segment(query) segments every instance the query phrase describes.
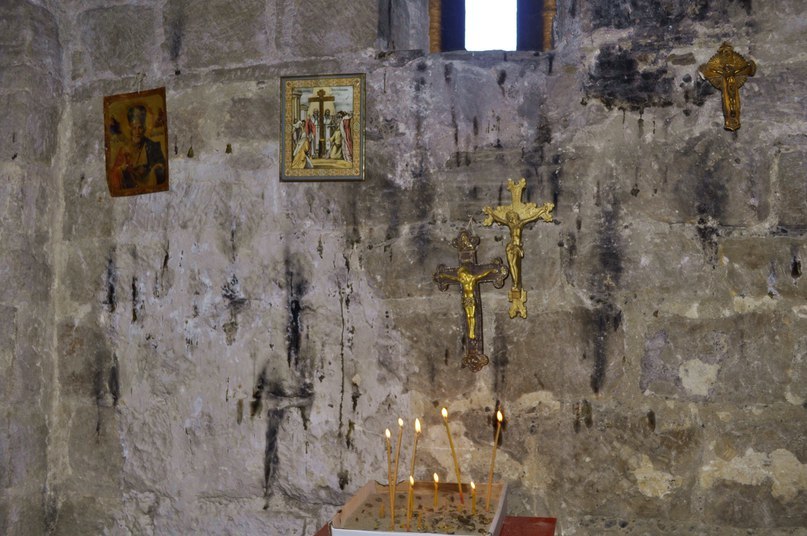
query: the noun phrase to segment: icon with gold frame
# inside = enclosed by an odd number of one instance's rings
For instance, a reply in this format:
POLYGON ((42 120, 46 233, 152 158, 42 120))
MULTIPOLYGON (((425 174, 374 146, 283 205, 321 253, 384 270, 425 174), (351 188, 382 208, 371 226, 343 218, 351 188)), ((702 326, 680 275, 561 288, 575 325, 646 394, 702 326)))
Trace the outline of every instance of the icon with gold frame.
POLYGON ((281 181, 360 181, 364 179, 364 142, 365 74, 346 74, 315 76, 281 77, 281 100, 280 177, 281 181))
POLYGON ((111 197, 130 196, 169 190, 168 138, 165 87, 145 91, 107 96, 103 98, 105 143, 106 176, 111 197))

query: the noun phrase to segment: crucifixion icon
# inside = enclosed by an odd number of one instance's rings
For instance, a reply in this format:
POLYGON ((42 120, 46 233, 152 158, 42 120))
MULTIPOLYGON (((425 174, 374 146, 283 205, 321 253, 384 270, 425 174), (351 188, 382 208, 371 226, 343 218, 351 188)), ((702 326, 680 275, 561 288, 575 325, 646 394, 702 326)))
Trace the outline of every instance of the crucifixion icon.
POLYGON ((446 291, 451 284, 459 284, 462 294, 462 304, 465 315, 466 352, 462 365, 468 367, 474 372, 478 372, 490 361, 483 351, 482 326, 482 314, 479 288, 479 284, 489 282, 496 288, 502 288, 509 271, 500 258, 496 258, 489 264, 477 264, 476 252, 480 239, 463 229, 451 243, 457 249, 460 263, 458 267, 450 268, 440 264, 432 277, 441 291, 446 291))
POLYGON ((506 254, 512 277, 512 285, 508 297, 511 304, 509 312, 509 317, 513 318, 518 315, 526 319, 527 315, 526 307, 527 293, 521 286, 521 260, 524 254, 521 235, 523 227, 527 224, 540 219, 546 222, 551 222, 554 204, 549 202, 539 207, 534 203, 523 203, 521 199, 527 181, 523 178, 516 184, 509 178, 507 187, 512 196, 511 204, 506 206, 490 207, 483 207, 483 213, 488 215, 482 224, 490 227, 494 222, 509 227, 510 231, 510 240, 506 246, 506 254))
POLYGON ((318 124, 319 136, 318 143, 319 145, 318 150, 318 154, 321 158, 326 153, 325 149, 326 143, 325 128, 328 126, 324 124, 324 106, 325 102, 333 102, 336 98, 330 95, 326 96, 326 92, 321 88, 317 93, 317 97, 309 97, 309 103, 315 103, 319 105, 318 124))

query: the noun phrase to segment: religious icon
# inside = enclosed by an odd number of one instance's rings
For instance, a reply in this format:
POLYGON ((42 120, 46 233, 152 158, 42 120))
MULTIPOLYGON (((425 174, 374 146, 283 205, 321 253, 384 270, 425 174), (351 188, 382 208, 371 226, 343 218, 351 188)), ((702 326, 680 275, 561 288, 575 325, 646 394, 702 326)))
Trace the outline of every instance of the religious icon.
POLYGON ((523 227, 529 223, 541 219, 545 222, 551 222, 554 204, 547 202, 539 207, 534 203, 523 203, 521 199, 526 185, 526 179, 522 178, 517 184, 509 178, 507 188, 511 192, 512 200, 510 205, 495 207, 483 207, 483 213, 487 215, 482 225, 490 226, 494 223, 507 226, 510 231, 510 240, 506 246, 506 254, 512 278, 512 285, 508 297, 511 304, 509 312, 510 319, 516 316, 527 317, 526 305, 527 293, 522 287, 521 278, 521 261, 524 255, 523 245, 521 236, 523 227))
POLYGON ((169 190, 169 180, 167 152, 168 141, 165 87, 145 91, 104 97, 104 116, 106 175, 111 197, 128 196, 165 191, 169 190))
POLYGON ((364 180, 364 110, 365 74, 282 77, 281 80, 281 111, 280 180, 285 181, 364 180))
POLYGON ((489 264, 477 265, 476 252, 480 239, 466 230, 462 230, 451 244, 458 250, 460 265, 454 268, 439 265, 433 277, 441 291, 446 291, 451 283, 459 284, 462 294, 462 304, 465 318, 466 354, 463 360, 463 366, 467 366, 474 372, 478 372, 490 361, 483 351, 481 302, 479 292, 479 284, 489 282, 496 288, 502 288, 509 271, 500 258, 496 258, 489 264))
POLYGON ((721 90, 724 119, 724 129, 734 131, 740 128, 740 96, 739 89, 746 81, 749 76, 753 76, 756 71, 756 65, 754 61, 743 58, 739 53, 735 52, 729 43, 723 43, 716 54, 712 56, 708 62, 700 66, 698 70, 699 74, 717 89, 721 90))

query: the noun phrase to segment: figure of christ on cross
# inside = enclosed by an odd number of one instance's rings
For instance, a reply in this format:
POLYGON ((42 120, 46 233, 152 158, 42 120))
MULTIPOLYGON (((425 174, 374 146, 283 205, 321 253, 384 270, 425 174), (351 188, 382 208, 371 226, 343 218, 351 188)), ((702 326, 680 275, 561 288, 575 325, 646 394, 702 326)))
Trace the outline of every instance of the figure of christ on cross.
POLYGON ((313 96, 308 99, 309 103, 318 103, 319 107, 318 124, 318 147, 317 156, 320 158, 326 154, 326 141, 325 130, 326 126, 324 122, 324 102, 333 102, 336 98, 333 96, 326 96, 325 91, 321 88, 317 93, 316 97, 313 96))
POLYGON ((739 89, 746 81, 749 76, 754 76, 756 69, 755 61, 745 59, 738 53, 734 51, 731 45, 724 43, 717 52, 707 63, 699 66, 698 73, 717 89, 721 90, 724 116, 724 129, 731 131, 735 131, 740 128, 740 96, 739 89))
POLYGON ((523 203, 521 199, 527 181, 523 177, 517 184, 509 178, 507 187, 512 196, 511 204, 506 206, 490 207, 483 207, 483 213, 487 215, 482 225, 491 226, 494 222, 508 227, 510 231, 510 240, 506 246, 506 254, 512 278, 512 284, 508 298, 511 303, 509 313, 511 319, 516 316, 527 317, 526 305, 527 295, 521 284, 521 261, 524 255, 522 236, 523 227, 529 223, 541 219, 545 222, 551 222, 554 203, 546 203, 540 207, 533 203, 523 203))
POLYGON ((470 240, 468 232, 463 230, 453 243, 460 251, 461 265, 454 268, 449 268, 444 265, 439 265, 433 277, 441 291, 447 290, 451 284, 459 284, 462 294, 462 305, 464 310, 466 322, 466 354, 463 360, 463 365, 468 367, 476 373, 490 361, 483 353, 482 329, 482 317, 479 284, 488 282, 493 283, 495 288, 502 288, 509 271, 500 258, 496 258, 492 263, 482 265, 476 264, 475 249, 479 239, 475 237, 477 241, 470 240))

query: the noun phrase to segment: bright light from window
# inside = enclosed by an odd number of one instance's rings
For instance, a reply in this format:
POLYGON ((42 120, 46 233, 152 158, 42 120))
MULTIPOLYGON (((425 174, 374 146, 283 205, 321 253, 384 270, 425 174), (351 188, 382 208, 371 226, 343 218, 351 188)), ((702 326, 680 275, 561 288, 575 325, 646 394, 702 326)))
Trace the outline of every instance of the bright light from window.
POLYGON ((466 50, 472 51, 489 50, 516 50, 517 46, 517 13, 516 0, 465 0, 465 42, 466 50))

